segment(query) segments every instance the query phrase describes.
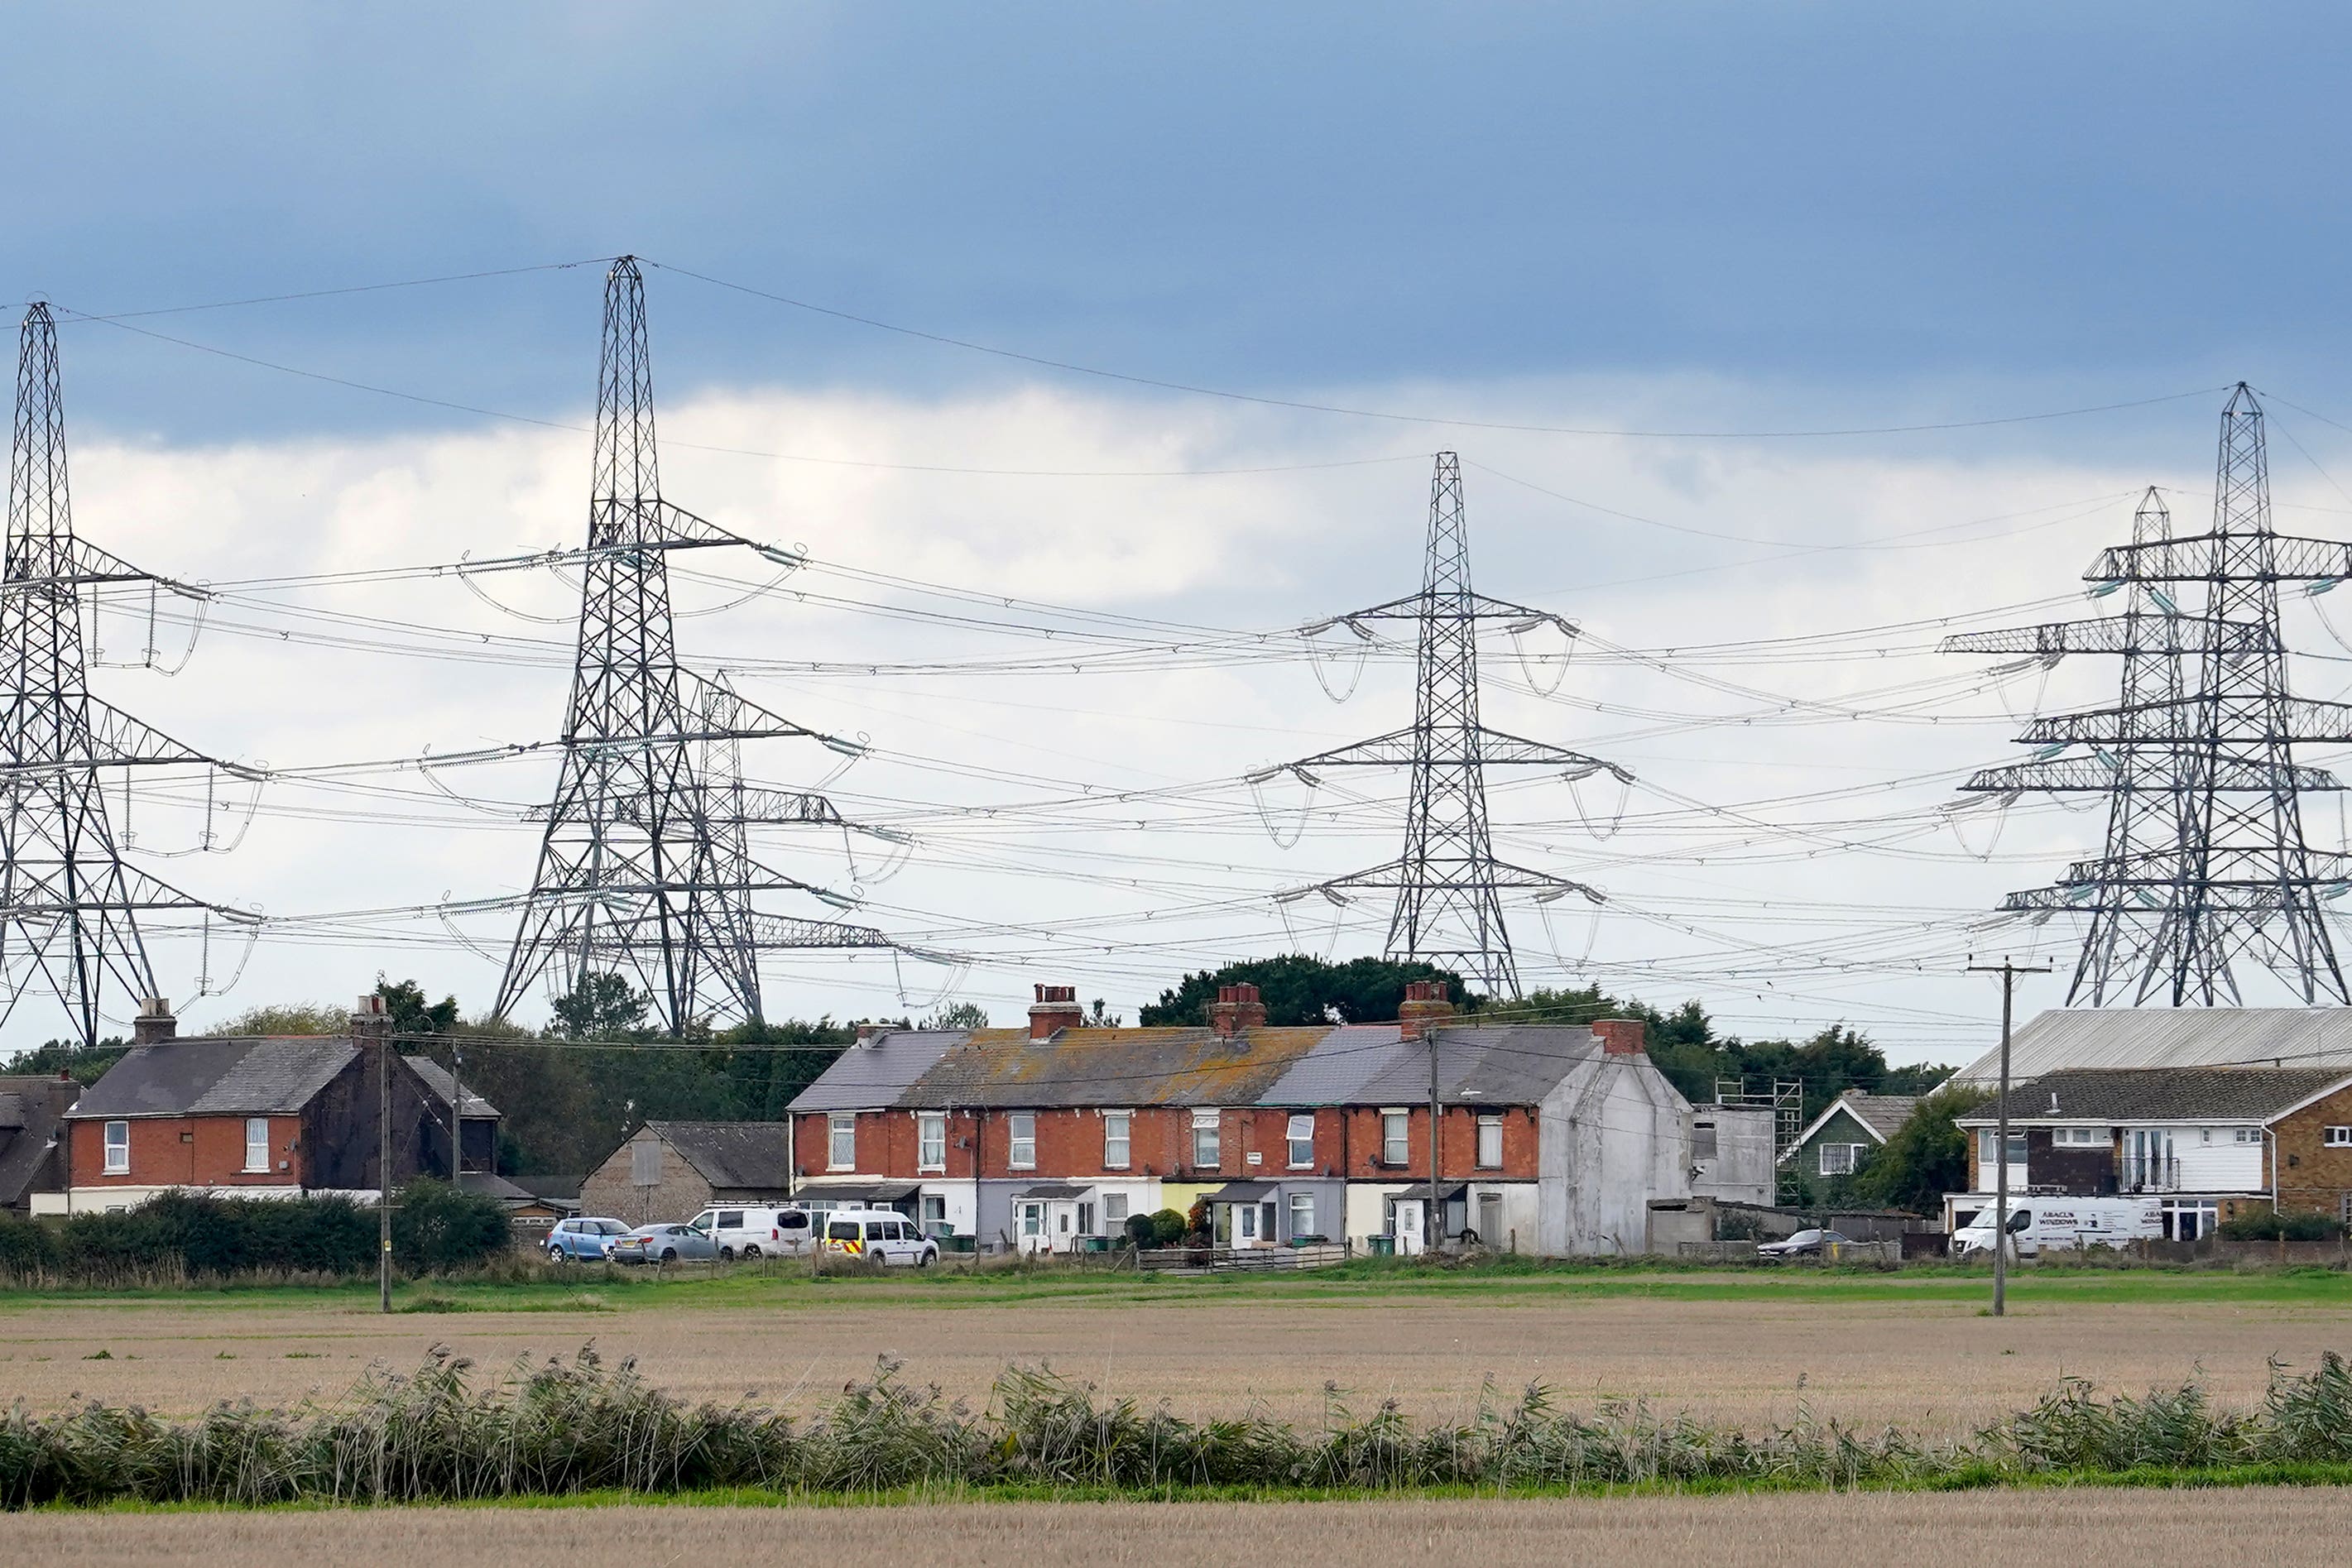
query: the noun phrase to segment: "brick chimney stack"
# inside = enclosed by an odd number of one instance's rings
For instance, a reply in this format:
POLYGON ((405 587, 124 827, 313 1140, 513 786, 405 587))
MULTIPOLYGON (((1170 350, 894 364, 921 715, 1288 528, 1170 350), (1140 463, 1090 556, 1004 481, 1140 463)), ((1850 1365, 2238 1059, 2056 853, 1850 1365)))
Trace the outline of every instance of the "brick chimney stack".
POLYGON ((1034 1041, 1045 1040, 1063 1030, 1081 1027, 1086 1014, 1076 998, 1076 987, 1037 984, 1034 987, 1035 999, 1029 1010, 1029 1036, 1034 1041))
POLYGON ((142 998, 132 1025, 132 1041, 135 1046, 142 1046, 172 1040, 176 1038, 176 1019, 166 998, 159 997, 142 998))
POLYGON ((1591 1025, 1591 1032, 1600 1040, 1604 1054, 1616 1056, 1642 1056, 1645 1054, 1643 1021, 1638 1019, 1612 1019, 1597 1020, 1591 1025))
POLYGON ((1209 1022, 1213 1034, 1222 1038, 1233 1038, 1245 1034, 1249 1030, 1265 1028, 1266 1020, 1266 1009, 1261 998, 1259 988, 1254 984, 1244 982, 1221 986, 1218 998, 1209 1008, 1209 1022))
POLYGON ((1400 1034, 1403 1040, 1420 1040, 1453 1016, 1454 1009, 1447 996, 1445 985, 1439 980, 1409 981, 1401 1009, 1400 1034))

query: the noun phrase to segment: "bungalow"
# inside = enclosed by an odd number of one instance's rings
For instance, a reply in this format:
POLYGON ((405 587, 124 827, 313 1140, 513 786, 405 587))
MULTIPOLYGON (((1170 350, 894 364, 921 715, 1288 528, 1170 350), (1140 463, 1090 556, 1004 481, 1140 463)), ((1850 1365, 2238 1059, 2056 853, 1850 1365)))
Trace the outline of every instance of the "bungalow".
POLYGON ((1797 1136, 1780 1159, 1801 1176, 1826 1180, 1853 1175, 1908 1119, 1918 1103, 1918 1096, 1874 1094, 1849 1088, 1825 1107, 1797 1136))
POLYGON ((792 1195, 790 1130, 785 1124, 647 1121, 579 1185, 575 1212, 624 1220, 632 1225, 684 1220, 714 1203, 781 1203, 792 1195))

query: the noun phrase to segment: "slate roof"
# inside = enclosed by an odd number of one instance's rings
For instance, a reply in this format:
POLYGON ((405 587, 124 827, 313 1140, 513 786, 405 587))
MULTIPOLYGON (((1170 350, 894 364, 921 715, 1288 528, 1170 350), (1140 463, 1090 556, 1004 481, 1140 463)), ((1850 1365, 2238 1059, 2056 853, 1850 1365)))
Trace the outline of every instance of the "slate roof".
MULTIPOLYGON (((2352 1067, 2285 1069, 2222 1068, 2143 1070, 2086 1070, 2049 1072, 2012 1087, 2007 1101, 2011 1123, 2264 1122, 2337 1084, 2352 1081, 2352 1067)), ((1964 1125, 1993 1124, 1998 1108, 1990 1104, 1959 1119, 1964 1125)))
POLYGON ((193 1114, 225 1115, 292 1114, 299 1113, 361 1053, 348 1036, 178 1039, 132 1049, 79 1098, 68 1120, 193 1114))
MULTIPOLYGON (((404 1059, 442 1104, 446 1105, 452 1098, 453 1089, 452 1076, 447 1070, 429 1057, 406 1055, 404 1059)), ((471 1119, 502 1119, 502 1113, 468 1086, 464 1089, 463 1116, 471 1119)))
MULTIPOLYGON (((1535 1104, 1541 1102, 1575 1066, 1601 1053, 1599 1040, 1584 1027, 1527 1025, 1484 1027, 1444 1026, 1438 1032, 1438 1094, 1444 1103, 1535 1104)), ((1425 1104, 1430 1095, 1429 1047, 1425 1040, 1404 1040, 1393 1023, 1335 1028, 1294 1066, 1263 1092, 1256 1103, 1274 1107, 1384 1103, 1425 1104)))
POLYGON ((76 1085, 42 1078, 0 1078, 0 1102, 14 1102, 15 1117, 0 1115, 0 1209, 23 1206, 30 1190, 46 1177, 56 1181, 52 1145, 64 1111, 79 1090, 76 1085))
POLYGON ((1843 1109, 1883 1143, 1907 1120, 1918 1103, 1918 1096, 1874 1094, 1848 1089, 1822 1111, 1800 1134, 1791 1148, 1807 1144, 1821 1128, 1843 1109))
POLYGON ((791 1184, 791 1128, 787 1123, 694 1122, 654 1121, 646 1124, 715 1189, 786 1189, 791 1184))
MULTIPOLYGON (((2011 1044, 2011 1083, 2062 1070, 2229 1066, 2292 1068, 2333 1066, 2352 1070, 2352 1008, 2324 1007, 2305 1009, 2060 1009, 2043 1012, 2018 1030, 2011 1044)), ((1999 1082, 1997 1035, 1981 1056, 1957 1072, 1955 1081, 1989 1088, 1999 1082)))
POLYGON ((969 1039, 971 1031, 892 1030, 843 1050, 818 1080, 795 1098, 790 1109, 797 1113, 897 1108, 909 1087, 938 1061, 944 1051, 969 1039))

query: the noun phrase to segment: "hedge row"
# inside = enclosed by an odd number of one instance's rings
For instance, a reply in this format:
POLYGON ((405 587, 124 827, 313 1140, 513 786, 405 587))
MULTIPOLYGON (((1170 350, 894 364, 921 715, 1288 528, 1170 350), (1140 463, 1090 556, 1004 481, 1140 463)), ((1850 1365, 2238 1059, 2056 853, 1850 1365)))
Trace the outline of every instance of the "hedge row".
MULTIPOLYGON (((261 1272, 357 1276, 375 1269, 379 1228, 376 1212, 341 1197, 254 1200, 173 1191, 126 1211, 74 1215, 58 1222, 0 1218, 0 1276, 100 1281, 152 1275, 213 1279, 261 1272)), ((477 1267, 508 1249, 511 1232, 503 1207, 494 1198, 459 1192, 444 1182, 421 1180, 398 1192, 394 1216, 394 1259, 404 1271, 418 1272, 477 1267)))

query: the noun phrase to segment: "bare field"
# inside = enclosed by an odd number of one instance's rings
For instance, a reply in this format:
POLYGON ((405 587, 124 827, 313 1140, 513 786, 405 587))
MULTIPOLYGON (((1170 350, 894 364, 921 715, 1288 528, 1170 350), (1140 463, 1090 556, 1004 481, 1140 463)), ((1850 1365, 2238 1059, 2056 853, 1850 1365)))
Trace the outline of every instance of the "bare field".
POLYGON ((908 1375, 977 1398, 1007 1362, 1044 1363, 1107 1389, 1198 1415, 1232 1412, 1249 1403, 1304 1423, 1320 1415, 1328 1379, 1360 1410, 1391 1396, 1424 1419, 1462 1414, 1490 1375, 1508 1392, 1538 1378, 1570 1401, 1627 1396, 1748 1426, 1788 1419, 1802 1398, 1817 1415, 1950 1435, 2026 1405, 2071 1375, 2126 1393, 2200 1375, 2217 1397, 2236 1403, 2259 1395, 2272 1354, 2307 1367, 2324 1349, 2352 1350, 2352 1307, 2332 1303, 2073 1302, 2025 1306, 1997 1321, 1959 1301, 1694 1301, 1528 1295, 1521 1299, 1363 1297, 1341 1301, 1030 1301, 945 1307, 900 1301, 780 1306, 658 1305, 608 1311, 377 1315, 343 1298, 311 1303, 250 1303, 229 1298, 12 1306, 0 1312, 0 1406, 20 1397, 38 1410, 89 1397, 183 1414, 236 1396, 272 1404, 341 1393, 373 1363, 409 1369, 439 1342, 488 1365, 572 1352, 591 1338, 608 1357, 634 1356, 652 1380, 685 1396, 810 1407, 829 1400, 886 1354, 904 1358, 908 1375))
POLYGON ((1423 1563, 1707 1563, 1720 1568, 1897 1559, 1912 1568, 1975 1568, 1985 1563, 2051 1559, 2075 1568, 2131 1568, 2177 1553, 2182 1541, 2226 1542, 2242 1562, 2332 1563, 2352 1522, 2352 1494, 2332 1490, 2252 1490, 1669 1497, 1543 1500, 1198 1504, 961 1503, 881 1511, 863 1508, 394 1509, 320 1512, 0 1515, 0 1555, 39 1563, 279 1565, 291 1562, 399 1561, 415 1568, 495 1561, 506 1568, 667 1563, 689 1554, 697 1565, 809 1561, 846 1567, 931 1561, 1043 1568, 1109 1563, 1278 1561, 1303 1568, 1358 1568, 1374 1552, 1423 1563))

